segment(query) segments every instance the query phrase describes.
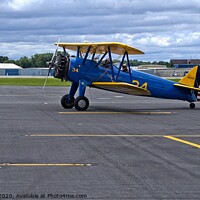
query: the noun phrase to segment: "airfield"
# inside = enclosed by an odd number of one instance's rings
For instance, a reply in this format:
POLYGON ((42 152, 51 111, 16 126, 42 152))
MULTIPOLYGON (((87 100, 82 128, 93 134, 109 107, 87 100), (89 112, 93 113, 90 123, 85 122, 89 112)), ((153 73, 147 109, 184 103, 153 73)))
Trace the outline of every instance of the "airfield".
POLYGON ((200 161, 199 157, 200 139, 200 104, 196 103, 196 108, 192 110, 187 102, 132 96, 93 89, 87 89, 86 95, 90 101, 90 106, 87 111, 79 112, 74 109, 66 110, 61 107, 60 102, 61 97, 69 91, 67 87, 46 87, 44 91, 41 87, 28 87, 0 86, 0 199, 4 194, 13 199, 19 198, 36 199, 77 199, 194 199, 200 199, 200 161))

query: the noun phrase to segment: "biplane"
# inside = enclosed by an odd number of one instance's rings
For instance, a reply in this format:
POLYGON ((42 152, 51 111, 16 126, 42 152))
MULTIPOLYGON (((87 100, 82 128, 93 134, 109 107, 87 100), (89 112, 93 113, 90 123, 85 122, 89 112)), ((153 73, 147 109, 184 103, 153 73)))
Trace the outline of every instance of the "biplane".
POLYGON ((133 95, 162 98, 167 99, 174 99, 188 101, 191 108, 195 108, 194 102, 198 100, 198 94, 200 91, 199 85, 200 81, 200 67, 196 66, 189 71, 179 82, 175 82, 156 76, 132 69, 129 60, 129 55, 144 54, 141 50, 122 43, 116 42, 85 43, 67 43, 57 42, 57 48, 49 64, 49 70, 54 67, 54 77, 62 80, 69 81, 72 83, 68 94, 65 94, 61 99, 61 104, 63 108, 68 109, 75 107, 77 110, 82 111, 86 110, 89 106, 89 100, 85 95, 86 87, 92 87, 110 91, 133 95), (114 55, 121 56, 121 61, 117 64, 113 62, 114 55), (75 51, 75 56, 69 56, 68 51, 75 51), (58 53, 58 47, 60 47, 64 50, 60 53, 58 53), (75 99, 75 95, 78 90, 78 95, 75 99), (125 64, 127 70, 123 70, 125 64))

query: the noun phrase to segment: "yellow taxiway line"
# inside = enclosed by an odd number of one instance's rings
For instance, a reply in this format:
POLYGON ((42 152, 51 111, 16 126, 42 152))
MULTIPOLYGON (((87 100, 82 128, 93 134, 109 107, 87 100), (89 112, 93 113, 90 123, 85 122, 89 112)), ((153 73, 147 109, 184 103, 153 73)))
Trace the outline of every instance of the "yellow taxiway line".
POLYGON ((168 139, 169 139, 182 143, 192 146, 198 148, 200 148, 200 145, 195 143, 190 142, 185 140, 180 139, 173 136, 163 136, 168 139))
POLYGON ((140 111, 142 112, 138 111, 137 113, 137 111, 133 112, 129 111, 131 112, 128 111, 126 112, 112 111, 108 112, 110 111, 105 112, 101 111, 103 112, 80 112, 76 111, 78 112, 59 112, 59 114, 66 115, 80 114, 84 114, 82 115, 87 114, 89 115, 94 114, 130 114, 145 115, 169 115, 173 113, 171 112, 162 112, 158 111, 157 113, 157 111, 151 112, 146 111, 144 112, 140 111))
POLYGON ((43 164, 39 163, 2 163, 1 165, 0 163, 0 167, 4 166, 8 166, 23 167, 86 167, 84 166, 88 167, 93 165, 90 164, 86 164, 76 163, 71 163, 55 164, 49 164, 41 163, 43 164))
POLYGON ((153 135, 149 134, 148 135, 146 134, 141 135, 143 134, 32 134, 30 135, 24 135, 27 137, 164 137, 170 139, 172 139, 168 137, 174 137, 172 138, 179 137, 196 137, 200 138, 200 135, 171 135, 169 136, 165 135, 151 134, 153 135))
POLYGON ((114 134, 33 134, 31 135, 26 135, 24 136, 37 137, 163 137, 163 135, 140 135, 124 134, 118 134, 120 135, 114 134))
POLYGON ((195 143, 194 143, 184 140, 177 138, 178 137, 187 138, 191 137, 192 138, 200 138, 200 135, 182 135, 184 134, 176 135, 159 135, 155 134, 151 135, 146 135, 136 134, 138 135, 130 134, 95 134, 32 134, 30 135, 26 135, 24 136, 31 137, 102 137, 100 138, 109 137, 127 137, 138 138, 142 138, 146 137, 151 138, 157 137, 158 138, 165 138, 179 142, 185 144, 198 148, 200 148, 200 145, 195 143))

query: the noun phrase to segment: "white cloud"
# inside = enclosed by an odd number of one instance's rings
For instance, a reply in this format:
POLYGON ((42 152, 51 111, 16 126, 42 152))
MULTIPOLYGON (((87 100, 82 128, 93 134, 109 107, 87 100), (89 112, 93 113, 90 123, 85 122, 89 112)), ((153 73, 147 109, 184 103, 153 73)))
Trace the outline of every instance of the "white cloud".
POLYGON ((146 37, 138 39, 138 41, 137 41, 139 44, 151 47, 152 46, 165 47, 170 46, 170 37, 161 36, 157 36, 152 34, 148 34, 146 37))
POLYGON ((183 0, 164 0, 160 1, 154 0, 125 0, 121 1, 117 0, 100 0, 96 1, 90 0, 62 0, 58 1, 50 0, 0 0, 1 11, 0 16, 0 24, 4 24, 0 28, 0 32, 1 54, 7 54, 12 58, 17 58, 24 55, 42 52, 44 48, 47 52, 54 49, 53 43, 60 37, 63 42, 104 41, 116 41, 126 43, 147 52, 143 59, 157 60, 168 59, 178 56, 184 58, 188 56, 199 56, 198 51, 200 44, 200 15, 199 11, 200 7, 200 0, 194 0, 187 1, 183 0), (18 51, 13 51, 12 44, 14 44, 18 51))
POLYGON ((30 6, 35 4, 42 3, 42 0, 12 0, 8 2, 8 6, 9 6, 15 10, 17 10, 17 11, 25 9, 26 7, 30 7, 30 6))

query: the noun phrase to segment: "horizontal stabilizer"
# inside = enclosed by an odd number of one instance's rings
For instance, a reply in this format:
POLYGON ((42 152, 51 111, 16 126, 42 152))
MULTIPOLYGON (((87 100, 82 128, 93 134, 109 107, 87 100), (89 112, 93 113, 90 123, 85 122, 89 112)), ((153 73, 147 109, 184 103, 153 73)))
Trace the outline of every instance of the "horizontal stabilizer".
POLYGON ((121 82, 93 82, 92 85, 93 86, 98 88, 107 90, 115 92, 119 92, 122 93, 134 95, 147 96, 151 95, 151 93, 147 90, 145 89, 132 84, 121 82))
POLYGON ((200 91, 200 88, 193 87, 181 84, 177 83, 175 83, 174 86, 185 88, 190 89, 196 91, 200 91))

